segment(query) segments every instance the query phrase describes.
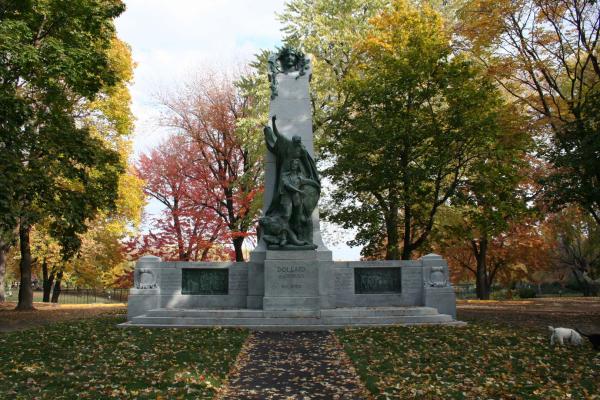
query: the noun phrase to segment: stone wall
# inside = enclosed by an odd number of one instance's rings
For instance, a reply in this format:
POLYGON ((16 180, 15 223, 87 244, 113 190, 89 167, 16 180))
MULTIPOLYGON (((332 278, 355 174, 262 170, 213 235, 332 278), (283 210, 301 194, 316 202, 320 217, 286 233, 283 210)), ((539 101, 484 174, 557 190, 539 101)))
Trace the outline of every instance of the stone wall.
MULTIPOLYGON (((273 277, 279 276, 277 259, 266 259, 266 266, 269 273, 265 274, 265 263, 255 262, 242 263, 228 262, 223 263, 163 262, 158 257, 146 256, 137 261, 135 273, 135 286, 130 292, 128 310, 129 318, 142 314, 151 309, 161 308, 180 309, 262 309, 267 305, 269 309, 278 310, 277 302, 292 301, 296 289, 290 289, 290 293, 278 293, 278 287, 272 283, 273 277), (187 277, 204 277, 202 282, 186 282, 187 287, 181 288, 184 269, 187 277), (265 294, 265 284, 268 290, 265 294)), ((447 263, 439 256, 431 254, 418 260, 402 261, 370 261, 356 262, 306 261, 282 262, 282 268, 304 265, 306 271, 317 270, 314 274, 302 275, 294 288, 306 286, 314 299, 311 309, 325 309, 355 307, 394 307, 425 306, 437 308, 439 312, 455 316, 455 298, 453 288, 449 285, 447 263)))

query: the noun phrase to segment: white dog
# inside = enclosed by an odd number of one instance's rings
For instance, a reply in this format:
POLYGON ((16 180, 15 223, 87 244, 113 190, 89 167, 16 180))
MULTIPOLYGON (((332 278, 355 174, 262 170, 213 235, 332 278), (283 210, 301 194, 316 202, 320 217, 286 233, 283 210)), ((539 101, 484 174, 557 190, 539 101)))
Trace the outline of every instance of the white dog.
POLYGON ((548 325, 548 329, 552 332, 550 340, 551 345, 554 345, 555 341, 562 345, 568 343, 578 346, 582 344, 582 338, 580 334, 574 330, 569 328, 564 328, 560 327, 556 328, 548 325))

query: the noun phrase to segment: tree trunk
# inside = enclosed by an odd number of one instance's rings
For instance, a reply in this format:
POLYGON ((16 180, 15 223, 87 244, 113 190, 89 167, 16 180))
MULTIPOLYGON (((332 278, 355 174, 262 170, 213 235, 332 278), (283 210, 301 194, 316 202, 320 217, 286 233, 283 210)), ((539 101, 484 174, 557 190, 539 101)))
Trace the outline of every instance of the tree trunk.
POLYGON ((174 202, 174 207, 172 211, 173 215, 173 221, 177 239, 179 261, 189 261, 189 254, 185 250, 183 235, 181 227, 181 223, 179 217, 178 202, 176 199, 174 202))
POLYGON ((413 248, 412 247, 411 222, 412 216, 410 204, 405 204, 404 209, 404 237, 402 253, 402 260, 410 260, 413 248))
POLYGON ((32 274, 32 261, 30 245, 30 236, 31 226, 21 221, 19 228, 20 250, 21 255, 20 266, 20 283, 18 301, 16 310, 25 311, 34 310, 33 303, 33 292, 31 276, 32 274))
POLYGON ((385 217, 387 241, 386 252, 385 260, 398 260, 400 257, 399 243, 398 226, 398 209, 394 201, 392 199, 389 206, 389 211, 385 217))
POLYGON ((241 237, 236 237, 233 239, 233 243, 235 252, 236 262, 245 262, 244 257, 242 249, 242 247, 244 240, 244 236, 239 236, 241 237))
POLYGON ((211 247, 206 246, 202 251, 201 256, 199 261, 204 262, 208 260, 208 255, 211 248, 211 247))
POLYGON ((48 275, 47 261, 45 258, 42 265, 43 277, 43 302, 50 302, 50 296, 53 283, 55 276, 55 272, 54 270, 48 275))
POLYGON ((475 241, 471 241, 477 264, 476 269, 476 292, 478 299, 485 300, 489 300, 490 296, 491 283, 488 279, 488 274, 486 261, 487 249, 487 238, 483 237, 479 239, 479 247, 475 241))
POLYGON ((0 303, 2 303, 6 300, 5 295, 5 281, 6 263, 8 252, 10 248, 8 244, 1 240, 0 241, 0 303))
POLYGON ((58 303, 58 301, 61 291, 61 282, 63 275, 63 271, 59 271, 56 276, 56 280, 54 284, 54 289, 53 287, 51 302, 54 303, 58 303))

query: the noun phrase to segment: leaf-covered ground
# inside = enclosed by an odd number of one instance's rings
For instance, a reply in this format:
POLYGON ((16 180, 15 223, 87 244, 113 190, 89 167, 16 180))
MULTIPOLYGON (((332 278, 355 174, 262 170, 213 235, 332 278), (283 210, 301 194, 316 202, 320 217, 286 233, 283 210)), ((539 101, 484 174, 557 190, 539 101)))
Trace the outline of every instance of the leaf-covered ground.
POLYGON ((197 399, 212 398, 216 391, 223 383, 248 333, 244 330, 224 329, 192 329, 188 330, 168 329, 119 328, 115 325, 126 320, 122 316, 90 319, 53 324, 42 328, 0 334, 0 399, 72 399, 77 398, 100 399, 197 399))
POLYGON ((35 310, 31 311, 15 311, 16 303, 13 302, 0 303, 0 332, 7 332, 35 328, 63 321, 75 320, 89 318, 94 318, 111 315, 126 314, 127 310, 126 304, 119 303, 109 304, 66 304, 44 303, 34 303, 35 310))
POLYGON ((337 332, 339 339, 354 363, 363 381, 377 399, 395 398, 442 399, 600 399, 600 352, 595 352, 588 342, 583 347, 550 347, 548 335, 542 334, 539 330, 488 323, 471 323, 465 327, 430 326, 364 329, 349 329, 337 332))
POLYGON ((458 320, 467 321, 485 321, 511 325, 517 327, 529 327, 545 332, 548 325, 554 326, 575 327, 588 332, 600 332, 600 298, 596 297, 557 298, 549 298, 512 301, 502 301, 458 300, 457 305, 458 320))

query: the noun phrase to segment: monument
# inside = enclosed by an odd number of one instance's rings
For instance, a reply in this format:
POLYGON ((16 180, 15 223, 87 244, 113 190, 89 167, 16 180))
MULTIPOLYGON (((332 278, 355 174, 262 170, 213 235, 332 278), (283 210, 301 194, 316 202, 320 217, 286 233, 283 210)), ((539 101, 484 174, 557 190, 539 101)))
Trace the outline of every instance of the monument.
POLYGON ((321 190, 320 181, 315 162, 302 144, 300 136, 294 135, 291 141, 279 132, 276 125, 276 116, 272 116, 273 129, 267 125, 264 129, 266 145, 269 150, 276 158, 276 168, 275 185, 271 201, 264 217, 260 218, 261 236, 269 249, 289 250, 296 249, 314 250, 318 247, 313 244, 312 223, 311 216, 317 205, 321 190))
POLYGON ((130 291, 128 306, 128 321, 121 326, 238 326, 264 330, 273 329, 285 330, 328 329, 346 326, 371 326, 424 323, 462 324, 455 320, 455 295, 449 283, 447 263, 439 256, 431 254, 418 260, 402 261, 334 262, 321 237, 318 202, 321 192, 321 182, 314 159, 312 121, 309 86, 312 71, 310 61, 302 52, 286 46, 273 53, 269 59, 268 70, 271 92, 269 125, 264 128, 265 148, 265 185, 262 215, 259 219, 259 241, 248 262, 228 263, 164 262, 153 256, 142 257, 136 264, 134 288, 130 291))

